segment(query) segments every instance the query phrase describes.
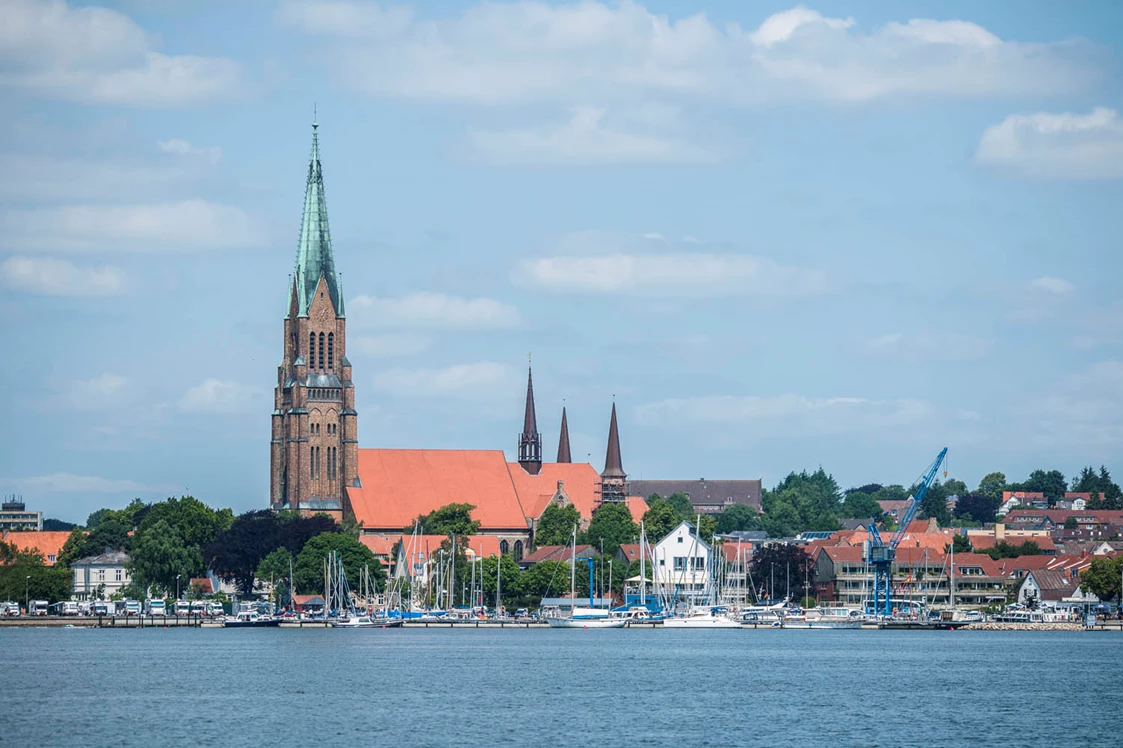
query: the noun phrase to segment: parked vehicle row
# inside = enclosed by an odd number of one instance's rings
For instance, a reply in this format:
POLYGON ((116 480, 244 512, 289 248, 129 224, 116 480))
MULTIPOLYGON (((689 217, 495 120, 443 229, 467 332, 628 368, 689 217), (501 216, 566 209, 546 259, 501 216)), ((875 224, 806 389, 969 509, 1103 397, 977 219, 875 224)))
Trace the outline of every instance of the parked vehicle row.
POLYGON ((142 602, 134 599, 104 601, 62 601, 52 604, 45 600, 30 600, 26 612, 20 602, 11 601, 0 601, 0 617, 17 617, 22 615, 37 616, 57 615, 62 616, 161 616, 169 615, 215 617, 226 614, 222 604, 215 601, 200 600, 190 601, 178 600, 170 611, 163 599, 152 599, 142 602))

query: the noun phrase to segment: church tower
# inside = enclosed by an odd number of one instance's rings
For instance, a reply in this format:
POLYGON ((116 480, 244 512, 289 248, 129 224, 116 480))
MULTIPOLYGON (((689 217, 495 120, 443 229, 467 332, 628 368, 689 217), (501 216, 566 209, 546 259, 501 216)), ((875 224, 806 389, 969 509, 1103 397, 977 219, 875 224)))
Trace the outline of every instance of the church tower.
POLYGON ((622 462, 615 403, 613 403, 611 415, 609 435, 604 469, 601 475, 601 503, 626 502, 626 474, 622 466, 622 462))
POLYGON ((312 149, 308 169, 302 222, 295 269, 284 324, 284 356, 279 368, 272 419, 270 508, 330 513, 340 518, 347 509, 345 487, 357 485, 357 421, 350 363, 346 357, 346 327, 343 298, 338 277, 335 272, 318 141, 318 123, 313 123, 312 149))
POLYGON ((567 464, 572 462, 566 409, 563 405, 559 440, 558 453, 556 462, 567 464))
POLYGON ((541 437, 537 429, 533 391, 532 372, 528 366, 528 384, 527 388, 523 430, 519 437, 518 462, 529 475, 538 475, 542 466, 541 437))

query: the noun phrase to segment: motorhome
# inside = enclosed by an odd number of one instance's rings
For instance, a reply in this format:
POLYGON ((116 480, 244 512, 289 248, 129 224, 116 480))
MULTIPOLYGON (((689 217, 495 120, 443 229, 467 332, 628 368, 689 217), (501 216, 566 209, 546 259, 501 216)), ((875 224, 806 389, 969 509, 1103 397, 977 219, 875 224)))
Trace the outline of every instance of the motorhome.
POLYGON ((92 615, 99 616, 108 616, 114 614, 116 611, 116 605, 111 601, 94 601, 92 607, 92 615))
POLYGON ((79 615, 79 607, 77 602, 71 601, 63 601, 58 604, 58 614, 62 616, 75 616, 79 615))
POLYGON ((47 600, 33 600, 30 602, 29 615, 36 616, 48 616, 49 604, 47 600))
POLYGON ((161 616, 166 615, 166 605, 164 599, 148 599, 146 602, 147 614, 150 616, 161 616))
POLYGON ((10 601, 0 602, 0 616, 7 617, 15 617, 20 615, 21 610, 18 602, 10 601))
POLYGON ((138 616, 142 614, 142 609, 140 601, 129 599, 124 600, 124 614, 127 616, 138 616))
POLYGON ((190 614, 191 607, 189 602, 185 600, 176 600, 174 604, 174 614, 177 616, 186 616, 190 614))

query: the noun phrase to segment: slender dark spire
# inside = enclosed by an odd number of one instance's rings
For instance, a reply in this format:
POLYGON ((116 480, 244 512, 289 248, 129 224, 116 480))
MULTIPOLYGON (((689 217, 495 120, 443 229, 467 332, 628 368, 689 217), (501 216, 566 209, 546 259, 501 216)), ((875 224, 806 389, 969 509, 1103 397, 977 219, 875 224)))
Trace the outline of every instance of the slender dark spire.
POLYGON ((533 392, 532 372, 528 366, 528 381, 524 419, 524 426, 519 438, 519 463, 529 473, 536 476, 539 472, 542 464, 541 447, 541 437, 537 429, 533 392))
POLYGON ((623 470, 618 430, 616 407, 614 402, 611 413, 610 427, 605 462, 605 467, 601 477, 626 478, 626 474, 623 470))
POLYGON ((615 403, 613 403, 611 415, 609 435, 604 470, 601 474, 601 503, 622 502, 626 501, 627 492, 626 485, 626 474, 622 466, 622 462, 615 403))
POLYGON ((557 457, 556 463, 572 463, 566 409, 563 405, 563 409, 557 457))

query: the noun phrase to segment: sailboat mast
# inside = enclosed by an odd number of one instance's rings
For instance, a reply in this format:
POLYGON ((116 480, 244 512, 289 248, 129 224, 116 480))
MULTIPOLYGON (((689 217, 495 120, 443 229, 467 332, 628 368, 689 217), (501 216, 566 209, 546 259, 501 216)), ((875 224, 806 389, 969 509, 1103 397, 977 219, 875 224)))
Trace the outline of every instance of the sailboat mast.
POLYGON ((643 520, 641 518, 640 552, 641 576, 641 605, 646 606, 646 567, 645 562, 646 548, 646 538, 643 520))
POLYGON ((456 536, 454 532, 452 535, 452 557, 450 562, 449 587, 449 610, 451 611, 455 606, 454 600, 455 578, 456 541, 456 536))
POLYGON ((577 528, 575 524, 573 531, 572 538, 571 561, 571 582, 570 586, 571 610, 571 617, 575 609, 575 575, 576 553, 576 536, 577 528))

